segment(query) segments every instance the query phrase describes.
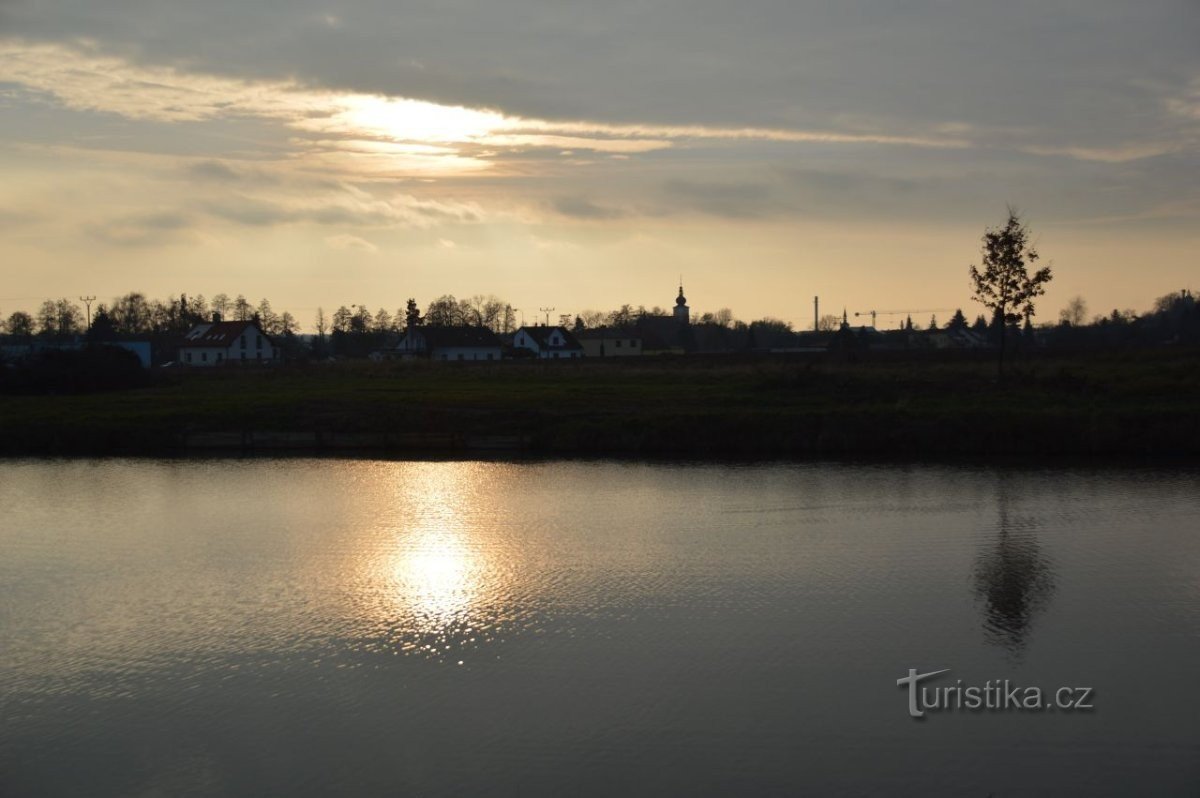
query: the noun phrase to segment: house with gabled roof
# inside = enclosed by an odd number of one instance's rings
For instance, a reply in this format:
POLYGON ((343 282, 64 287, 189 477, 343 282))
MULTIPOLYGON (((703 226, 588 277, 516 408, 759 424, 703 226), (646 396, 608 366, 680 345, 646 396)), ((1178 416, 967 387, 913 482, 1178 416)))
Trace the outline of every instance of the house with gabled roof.
POLYGON ((581 358, 585 355, 582 345, 572 334, 563 327, 535 326, 519 328, 513 337, 513 348, 531 351, 537 358, 548 359, 570 359, 581 358))
POLYGON ((214 321, 196 325, 188 332, 178 347, 178 363, 191 366, 213 366, 227 364, 259 364, 277 362, 281 356, 281 348, 262 328, 257 320, 239 321, 223 321, 214 316, 214 321))
POLYGON ((397 355, 404 358, 426 358, 437 361, 500 361, 502 353, 502 343, 495 333, 487 327, 465 326, 413 326, 406 331, 395 350, 397 355))

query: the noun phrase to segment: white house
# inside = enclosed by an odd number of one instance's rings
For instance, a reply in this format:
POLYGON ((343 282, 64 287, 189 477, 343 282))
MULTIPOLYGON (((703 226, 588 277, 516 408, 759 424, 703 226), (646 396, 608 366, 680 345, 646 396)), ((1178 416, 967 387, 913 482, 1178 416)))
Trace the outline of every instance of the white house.
POLYGON ((281 351, 269 335, 265 333, 256 321, 215 321, 197 325, 190 330, 179 347, 178 359, 181 364, 193 366, 214 366, 228 363, 243 364, 276 362, 281 356, 281 351))
POLYGON ((485 327, 422 326, 409 328, 396 347, 396 353, 402 357, 425 357, 437 361, 500 361, 502 353, 502 343, 493 331, 485 327))
POLYGON ((513 348, 524 349, 533 352, 537 357, 545 359, 565 359, 582 358, 584 354, 583 348, 576 338, 563 327, 552 327, 537 326, 533 327, 522 327, 513 335, 513 348))

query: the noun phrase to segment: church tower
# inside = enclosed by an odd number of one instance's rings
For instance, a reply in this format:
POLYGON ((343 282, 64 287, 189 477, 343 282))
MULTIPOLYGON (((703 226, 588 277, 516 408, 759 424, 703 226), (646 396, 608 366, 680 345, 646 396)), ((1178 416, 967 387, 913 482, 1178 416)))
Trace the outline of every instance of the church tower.
POLYGON ((686 298, 684 295, 682 282, 681 280, 678 295, 676 299, 674 310, 674 317, 681 327, 690 325, 690 313, 686 298))

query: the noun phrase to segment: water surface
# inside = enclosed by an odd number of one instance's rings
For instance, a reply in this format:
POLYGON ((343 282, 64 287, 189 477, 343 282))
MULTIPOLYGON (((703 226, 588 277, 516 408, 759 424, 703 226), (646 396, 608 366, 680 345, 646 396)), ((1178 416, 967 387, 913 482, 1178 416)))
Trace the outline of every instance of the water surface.
POLYGON ((1196 795, 1200 789, 1200 567, 1200 473, 1184 469, 919 467, 888 465, 705 465, 598 463, 411 462, 283 459, 279 460, 0 461, 0 795, 418 795, 1083 794, 1196 795), (898 677, 950 667, 945 684, 1007 679, 1025 686, 1092 686, 1095 709, 1083 713, 952 712, 911 719, 898 677))

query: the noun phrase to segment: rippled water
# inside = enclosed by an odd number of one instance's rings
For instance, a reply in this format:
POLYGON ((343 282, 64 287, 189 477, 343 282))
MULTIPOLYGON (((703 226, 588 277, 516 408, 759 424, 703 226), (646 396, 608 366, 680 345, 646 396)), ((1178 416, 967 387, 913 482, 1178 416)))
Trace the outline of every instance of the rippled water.
POLYGON ((0 795, 419 795, 1088 794, 1200 794, 1200 473, 1185 469, 985 468, 840 465, 640 465, 617 463, 386 462, 290 459, 209 461, 0 461, 0 795), (1057 713, 955 712, 910 719, 901 676, 950 667, 942 683, 1091 686, 1095 710, 1057 713))

